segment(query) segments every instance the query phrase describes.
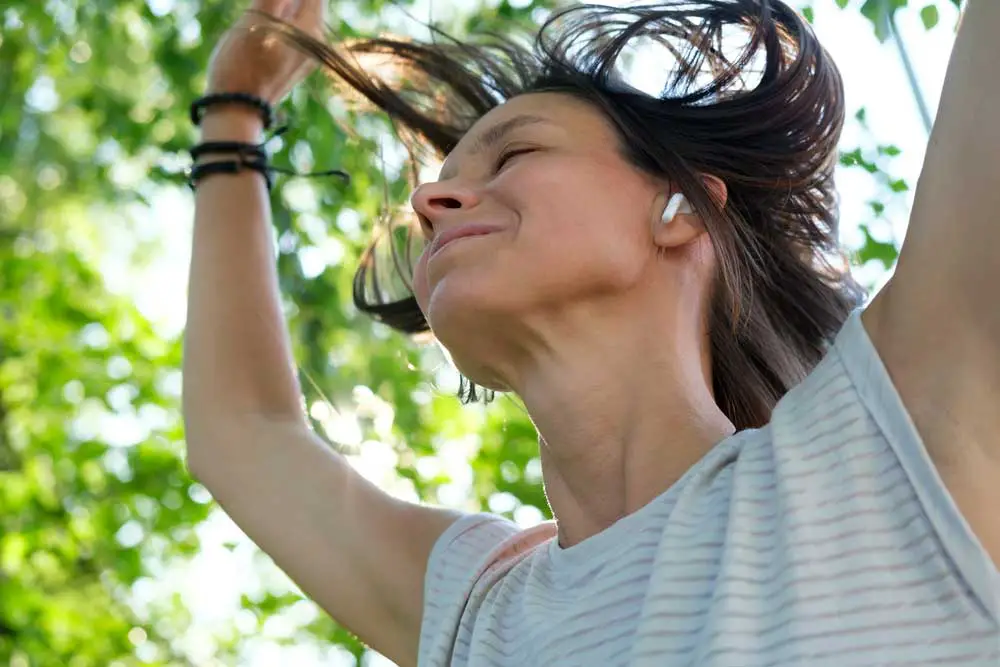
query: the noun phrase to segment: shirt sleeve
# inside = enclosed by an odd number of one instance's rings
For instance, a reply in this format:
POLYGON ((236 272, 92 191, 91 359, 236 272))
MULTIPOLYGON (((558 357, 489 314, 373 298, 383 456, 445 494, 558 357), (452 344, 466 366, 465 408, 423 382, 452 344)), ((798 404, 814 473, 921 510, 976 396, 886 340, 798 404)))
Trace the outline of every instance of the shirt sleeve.
POLYGON ((994 619, 1000 619, 1000 574, 957 506, 928 454, 917 429, 863 325, 861 309, 856 309, 847 320, 835 340, 834 345, 862 403, 874 419, 905 472, 927 516, 949 554, 969 586, 994 619))
POLYGON ((424 599, 419 650, 418 665, 441 665, 447 663, 464 610, 476 584, 495 558, 496 548, 523 530, 517 524, 499 516, 483 513, 465 515, 457 520, 438 538, 429 557, 424 584, 424 599))

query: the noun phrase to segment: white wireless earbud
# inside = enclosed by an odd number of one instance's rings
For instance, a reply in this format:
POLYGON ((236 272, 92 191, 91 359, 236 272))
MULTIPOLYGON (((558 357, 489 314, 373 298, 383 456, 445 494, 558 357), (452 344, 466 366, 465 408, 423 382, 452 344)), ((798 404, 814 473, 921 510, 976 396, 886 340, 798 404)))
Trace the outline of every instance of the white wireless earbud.
POLYGON ((662 214, 661 221, 664 224, 668 224, 673 221, 676 216, 680 214, 690 214, 694 212, 690 204, 683 193, 677 192, 671 196, 662 214))

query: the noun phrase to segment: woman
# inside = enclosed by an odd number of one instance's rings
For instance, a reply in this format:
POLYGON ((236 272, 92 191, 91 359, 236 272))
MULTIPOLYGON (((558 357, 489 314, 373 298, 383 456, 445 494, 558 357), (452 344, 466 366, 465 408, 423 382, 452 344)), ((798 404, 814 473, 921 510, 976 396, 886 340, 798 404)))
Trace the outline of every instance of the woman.
MULTIPOLYGON (((775 0, 709 0, 633 9, 576 8, 543 27, 535 54, 507 41, 480 46, 439 39, 429 45, 384 39, 327 47, 319 0, 254 0, 251 10, 219 44, 210 67, 209 93, 246 93, 276 104, 318 61, 394 119, 415 140, 447 156, 438 180, 417 187, 411 201, 429 245, 412 271, 413 298, 393 301, 370 286, 376 264, 370 254, 357 275, 358 305, 403 331, 432 330, 473 385, 518 394, 537 428, 546 494, 557 521, 523 531, 503 518, 400 503, 363 480, 307 428, 282 319, 272 258, 265 168, 199 171, 184 374, 189 466, 235 520, 314 600, 364 641, 402 665, 994 665, 1000 663, 1000 526, 994 509, 1000 505, 1000 313, 991 290, 1000 283, 998 174, 1000 85, 991 69, 999 55, 1000 3, 972 0, 951 64, 903 255, 892 280, 866 309, 837 252, 835 200, 831 177, 843 115, 840 76, 810 31, 789 7, 775 0), (676 47, 672 84, 661 96, 646 95, 623 84, 613 64, 625 45, 637 37, 671 38, 676 47), (725 60, 720 36, 738 27, 750 37, 741 56, 725 60), (354 54, 390 55, 400 67, 366 72, 354 54)), ((255 143, 263 130, 259 110, 240 101, 203 108, 202 141, 255 143)), ((198 165, 235 159, 218 145, 198 165)))

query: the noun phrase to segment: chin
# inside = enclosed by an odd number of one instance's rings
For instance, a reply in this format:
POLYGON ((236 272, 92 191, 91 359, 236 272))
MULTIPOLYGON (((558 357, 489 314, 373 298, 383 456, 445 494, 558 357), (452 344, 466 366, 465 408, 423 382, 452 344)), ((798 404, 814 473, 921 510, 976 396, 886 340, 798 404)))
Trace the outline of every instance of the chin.
POLYGON ((495 320, 500 309, 497 297, 502 294, 502 286, 495 285, 495 281, 481 280, 471 272, 455 272, 438 281, 430 290, 425 311, 429 323, 434 330, 448 336, 454 332, 459 335, 464 332, 469 335, 482 329, 484 320, 495 320))
POLYGON ((455 363, 455 366, 462 375, 479 388, 500 393, 510 392, 512 390, 504 382, 497 377, 483 370, 468 370, 463 366, 455 363))
POLYGON ((448 351, 456 368, 467 378, 479 386, 496 391, 508 391, 508 387, 496 376, 492 369, 490 349, 503 344, 496 335, 510 328, 512 313, 497 301, 498 289, 476 289, 473 282, 456 280, 451 284, 442 280, 431 292, 425 315, 435 337, 448 351))
POLYGON ((507 392, 512 391, 507 383, 497 374, 495 369, 490 365, 489 350, 481 346, 472 345, 472 349, 454 350, 447 348, 451 362, 462 376, 480 388, 497 392, 507 392))

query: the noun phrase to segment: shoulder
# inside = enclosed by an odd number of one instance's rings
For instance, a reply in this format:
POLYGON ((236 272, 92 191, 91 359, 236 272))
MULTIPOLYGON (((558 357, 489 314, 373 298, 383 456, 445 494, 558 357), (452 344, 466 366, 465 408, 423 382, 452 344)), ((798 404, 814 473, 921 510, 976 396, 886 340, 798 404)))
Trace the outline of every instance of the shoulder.
POLYGON ((983 380, 984 362, 957 323, 939 325, 956 327, 955 337, 940 336, 938 327, 921 326, 892 311, 885 289, 867 308, 853 311, 831 343, 827 354, 810 375, 783 398, 775 409, 768 429, 773 439, 775 465, 781 475, 798 476, 822 459, 832 466, 847 464, 840 484, 853 487, 890 469, 901 472, 942 535, 948 535, 959 560, 1000 563, 1000 536, 994 510, 1000 503, 1000 464, 989 453, 989 443, 999 443, 1000 413, 996 408, 1000 387, 983 380))
POLYGON ((834 337, 827 341, 826 353, 821 360, 801 382, 790 390, 775 406, 768 426, 773 437, 780 438, 793 435, 806 437, 824 425, 830 428, 841 426, 844 418, 857 418, 857 411, 864 408, 863 388, 870 383, 867 375, 877 364, 877 355, 865 333, 861 320, 861 312, 859 308, 850 313, 834 337))
POLYGON ((438 539, 431 552, 426 573, 423 618, 421 627, 419 664, 443 664, 462 632, 462 618, 478 614, 485 594, 526 555, 555 535, 554 523, 548 522, 526 529, 501 516, 484 513, 465 514, 452 524, 438 539))

